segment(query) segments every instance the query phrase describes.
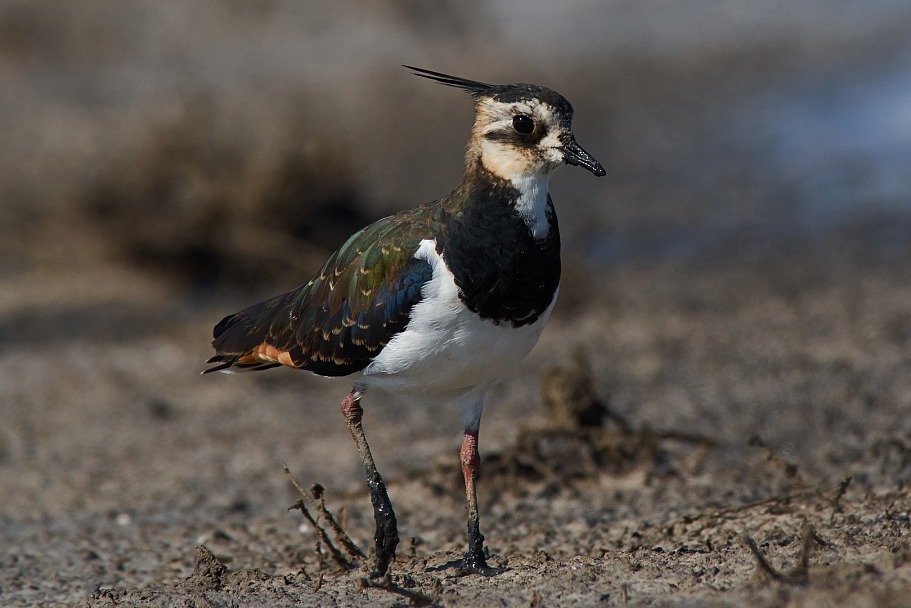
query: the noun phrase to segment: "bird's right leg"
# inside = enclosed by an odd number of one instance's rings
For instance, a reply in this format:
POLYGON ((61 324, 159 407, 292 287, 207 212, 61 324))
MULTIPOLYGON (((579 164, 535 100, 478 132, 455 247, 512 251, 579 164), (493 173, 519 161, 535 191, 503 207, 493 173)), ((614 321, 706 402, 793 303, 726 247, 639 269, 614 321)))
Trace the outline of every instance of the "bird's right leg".
POLYGON ((480 457, 478 449, 478 437, 480 420, 483 404, 483 394, 466 410, 465 421, 465 427, 462 447, 460 453, 460 459, 465 485, 468 517, 467 521, 468 549, 462 561, 461 571, 466 574, 474 573, 489 576, 500 574, 500 570, 488 566, 486 559, 484 547, 484 537, 480 531, 476 483, 480 467, 480 457))
POLYGON ((385 575, 391 560, 395 558, 395 550, 399 541, 397 530, 397 521, 384 482, 376 467, 362 427, 362 419, 363 411, 359 403, 363 393, 361 389, 356 385, 343 401, 341 409, 346 423, 356 444, 364 465, 368 484, 370 488, 376 526, 374 541, 376 547, 375 566, 370 575, 374 578, 385 575))

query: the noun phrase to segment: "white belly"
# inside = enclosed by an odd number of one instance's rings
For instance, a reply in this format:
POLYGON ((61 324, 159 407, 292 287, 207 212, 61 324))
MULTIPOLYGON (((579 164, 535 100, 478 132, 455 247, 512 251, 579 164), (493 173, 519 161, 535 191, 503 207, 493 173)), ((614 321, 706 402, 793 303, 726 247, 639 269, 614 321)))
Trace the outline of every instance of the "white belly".
POLYGON ((361 381, 368 386, 403 392, 420 392, 438 396, 457 395, 494 381, 513 370, 535 345, 552 310, 556 297, 544 313, 532 324, 516 327, 507 322, 496 324, 473 313, 460 301, 454 279, 435 250, 435 240, 424 240, 414 257, 427 260, 433 267, 432 279, 422 288, 423 299, 413 308, 405 331, 395 336, 363 371, 361 381))

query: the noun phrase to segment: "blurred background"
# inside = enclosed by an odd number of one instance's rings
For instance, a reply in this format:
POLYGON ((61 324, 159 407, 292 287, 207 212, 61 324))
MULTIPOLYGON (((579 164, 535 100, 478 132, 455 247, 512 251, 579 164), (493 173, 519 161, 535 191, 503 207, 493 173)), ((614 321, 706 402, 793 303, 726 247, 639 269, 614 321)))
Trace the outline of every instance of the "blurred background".
MULTIPOLYGON (((490 82, 532 82, 552 87, 573 101, 577 140, 608 168, 603 180, 570 166, 558 171, 551 185, 564 237, 564 278, 552 336, 530 361, 529 368, 564 361, 574 348, 587 351, 603 391, 625 415, 670 427, 700 429, 714 420, 721 435, 735 417, 745 430, 764 423, 781 444, 799 449, 807 427, 854 408, 859 420, 869 420, 868 395, 879 395, 885 425, 911 398, 891 377, 902 378, 911 331, 911 305, 902 304, 911 258, 911 6, 907 1, 595 0, 567 3, 478 0, 430 3, 407 0, 334 3, 231 0, 220 3, 4 0, 0 5, 0 353, 0 386, 13 418, 26 417, 0 444, 14 463, 42 436, 60 439, 37 420, 68 420, 96 410, 111 427, 104 437, 164 412, 200 412, 201 402, 224 406, 226 389, 235 408, 259 410, 264 396, 237 391, 283 386, 293 395, 327 389, 301 374, 272 373, 227 384, 194 376, 209 355, 210 327, 224 315, 304 282, 350 234, 376 218, 446 195, 459 181, 473 112, 466 94, 410 75, 404 63, 490 82), (848 396, 825 392, 846 382, 856 389, 848 396), (110 394, 91 396, 86 387, 109 387, 110 394)), ((833 430, 819 423, 819 447, 833 430)), ((538 373, 527 377, 533 401, 538 373)), ((301 410, 290 396, 288 416, 301 410)))
MULTIPOLYGON (((858 441, 865 441, 873 398, 887 427, 911 397, 902 384, 911 324, 904 292, 911 253, 911 6, 907 1, 595 0, 570 3, 487 1, 427 3, 407 0, 334 3, 225 1, 220 3, 8 0, 0 3, 0 279, 0 386, 13 423, 0 440, 7 462, 41 463, 27 455, 31 445, 55 446, 64 462, 114 435, 176 415, 194 416, 209 402, 216 420, 227 403, 251 418, 229 433, 263 433, 261 402, 282 400, 237 390, 329 391, 301 374, 274 373, 228 384, 196 378, 209 354, 210 327, 223 315, 304 282, 349 234, 375 219, 444 195, 458 183, 473 112, 467 95, 413 76, 401 64, 411 64, 489 82, 532 82, 555 88, 576 105, 576 137, 608 170, 603 180, 569 166, 551 182, 565 244, 564 282, 551 336, 530 360, 528 376, 504 394, 537 401, 538 369, 582 348, 591 359, 601 389, 632 420, 728 434, 734 419, 745 431, 766 424, 770 442, 808 451, 805 430, 814 426, 821 450, 834 430, 826 425, 852 408, 858 441), (57 433, 84 422, 90 411, 106 424, 90 442, 66 447, 57 433)), ((295 417, 300 396, 288 397, 282 412, 295 417)), ((211 435, 208 418, 192 434, 202 440, 211 435)), ((290 445, 301 438, 280 420, 290 445)), ((101 452, 122 459, 121 448, 106 446, 101 452)), ((514 432, 504 419, 505 442, 514 432)))
MULTIPOLYGON (((196 542, 225 524, 269 528, 276 538, 242 563, 265 570, 295 564, 296 524, 283 510, 294 494, 281 471, 286 462, 305 485, 320 480, 334 497, 349 491, 362 539, 371 534, 361 466, 336 408, 348 385, 290 372, 201 377, 214 323, 231 312, 304 282, 349 234, 376 218, 446 195, 459 181, 473 109, 466 94, 410 75, 402 63, 495 83, 530 82, 557 89, 576 106, 576 139, 608 169, 604 179, 567 166, 550 182, 563 234, 564 278, 553 320, 517 376, 491 392, 481 452, 507 462, 531 426, 549 428, 540 385, 552 367, 590 369, 583 386, 631 428, 705 437, 718 448, 691 470, 671 450, 614 463, 572 501, 584 544, 595 512, 602 533, 703 509, 736 505, 811 484, 830 490, 849 475, 858 493, 911 483, 911 100, 911 4, 906 0, 583 0, 572 2, 367 0, 343 2, 249 1, 0 0, 0 497, 0 564, 0 589, 20 589, 33 605, 52 596, 84 598, 100 584, 143 585, 187 576, 196 542), (616 470, 647 471, 645 481, 614 476, 616 470), (104 554, 104 578, 94 570, 92 554, 104 554), (786 462, 781 475, 768 463, 786 462)), ((432 547, 462 548, 463 510, 458 475, 459 415, 370 397, 365 426, 403 522, 432 547), (445 525, 429 518, 422 490, 400 491, 402 480, 421 479, 440 457, 453 475, 452 496, 434 499, 445 525)), ((505 538, 517 515, 547 522, 552 510, 499 504, 502 520, 491 537, 505 538)), ((483 509, 494 508, 493 491, 484 487, 483 509)))
MULTIPOLYGON (((301 283, 348 234, 375 218, 445 195, 458 181, 472 112, 467 96, 411 76, 400 64, 407 63, 490 82, 534 82, 559 90, 575 104, 577 137, 609 170, 601 181, 573 169, 560 171, 553 184, 567 255, 580 267, 596 272, 628 263, 762 258, 809 246, 856 250, 863 256, 880 256, 909 245, 911 225, 911 5, 901 0, 855 2, 746 0, 525 2, 485 1, 426 3, 408 0, 335 4, 271 1, 214 3, 4 0, 0 9, 0 278, 6 283, 37 273, 67 286, 42 304, 66 307, 81 274, 101 293, 99 267, 153 276, 193 298, 228 288, 266 293, 301 283)), ((0 312, 0 339, 23 328, 7 319, 37 314, 33 301, 5 294, 0 312)))

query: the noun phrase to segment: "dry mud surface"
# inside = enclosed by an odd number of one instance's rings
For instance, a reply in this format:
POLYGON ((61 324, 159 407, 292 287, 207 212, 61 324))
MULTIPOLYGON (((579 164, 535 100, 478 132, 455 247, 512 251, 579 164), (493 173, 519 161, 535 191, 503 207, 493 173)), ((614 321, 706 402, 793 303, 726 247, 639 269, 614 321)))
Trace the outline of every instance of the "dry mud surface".
MULTIPOLYGON (((456 566, 464 545, 464 506, 458 463, 459 413, 367 396, 365 426, 397 511, 402 540, 390 581, 369 581, 363 560, 341 567, 292 505, 301 498, 281 469, 285 463, 303 486, 322 483, 327 505, 359 546, 370 548, 372 515, 359 461, 338 409, 348 384, 287 371, 199 377, 209 323, 227 309, 224 302, 181 301, 154 279, 112 268, 79 280, 113 287, 84 294, 79 307, 41 308, 5 317, 0 369, 4 424, 0 436, 0 604, 10 605, 156 606, 511 605, 518 606, 695 605, 905 605, 911 585, 909 508, 911 373, 910 256, 897 251, 873 265, 852 260, 849 254, 795 254, 761 262, 617 269, 583 294, 579 278, 567 277, 565 304, 517 375, 491 395, 482 428, 481 526, 499 577, 459 576, 456 566), (32 327, 54 328, 42 341, 25 343, 32 327)), ((67 284, 65 277, 32 277, 14 286, 19 300, 49 301, 67 284)))

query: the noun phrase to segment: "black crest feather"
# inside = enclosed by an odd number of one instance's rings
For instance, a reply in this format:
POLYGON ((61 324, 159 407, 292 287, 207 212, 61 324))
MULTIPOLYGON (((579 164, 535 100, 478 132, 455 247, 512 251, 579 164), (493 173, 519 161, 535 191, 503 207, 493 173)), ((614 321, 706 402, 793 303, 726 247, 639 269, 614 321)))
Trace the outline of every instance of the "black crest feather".
POLYGON ((451 87, 459 88, 468 92, 474 97, 493 94, 498 87, 488 84, 417 67, 403 65, 403 67, 412 70, 415 75, 426 78, 451 87))

